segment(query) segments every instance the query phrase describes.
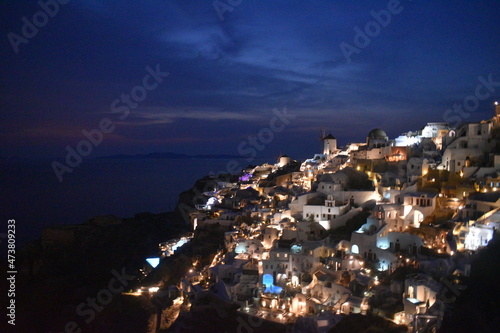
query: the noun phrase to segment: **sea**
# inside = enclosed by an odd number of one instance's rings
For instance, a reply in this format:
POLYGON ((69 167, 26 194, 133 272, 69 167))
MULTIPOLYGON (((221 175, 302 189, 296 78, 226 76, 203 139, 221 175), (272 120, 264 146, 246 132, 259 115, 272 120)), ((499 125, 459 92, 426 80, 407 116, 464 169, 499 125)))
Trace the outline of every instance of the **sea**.
MULTIPOLYGON (((0 160, 0 226, 0 243, 6 242, 7 221, 14 218, 16 226, 16 243, 18 247, 28 242, 39 238, 43 229, 49 225, 72 224, 79 224, 94 216, 113 215, 122 218, 131 217, 140 212, 160 213, 170 211, 175 208, 180 193, 191 188, 197 180, 211 173, 225 172, 227 164, 232 159, 224 158, 152 158, 142 159, 124 158, 110 159, 103 158, 85 160, 71 173, 64 174, 62 183, 58 180, 51 166, 52 159, 24 160, 18 159, 0 160)), ((274 159, 259 158, 249 162, 244 159, 235 159, 243 169, 250 164, 275 163, 274 159)))

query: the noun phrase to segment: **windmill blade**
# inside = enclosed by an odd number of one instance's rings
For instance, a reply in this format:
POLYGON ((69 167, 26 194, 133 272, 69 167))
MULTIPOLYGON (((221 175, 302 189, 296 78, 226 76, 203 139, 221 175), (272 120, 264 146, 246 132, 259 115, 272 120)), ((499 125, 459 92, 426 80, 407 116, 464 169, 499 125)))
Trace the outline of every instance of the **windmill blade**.
POLYGON ((275 160, 279 162, 280 159, 283 154, 283 153, 281 150, 277 157, 275 157, 275 160))
POLYGON ((323 139, 326 135, 326 129, 323 127, 321 127, 320 132, 321 132, 320 136, 320 140, 324 140, 323 139))

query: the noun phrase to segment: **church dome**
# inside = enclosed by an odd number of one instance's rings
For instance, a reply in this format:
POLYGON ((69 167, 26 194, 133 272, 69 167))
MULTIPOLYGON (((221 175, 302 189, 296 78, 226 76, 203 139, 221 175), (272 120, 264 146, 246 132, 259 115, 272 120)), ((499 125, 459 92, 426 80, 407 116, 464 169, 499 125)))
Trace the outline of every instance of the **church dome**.
POLYGON ((386 132, 381 129, 376 128, 369 132, 368 136, 367 137, 368 139, 377 140, 388 140, 388 136, 387 136, 386 132))

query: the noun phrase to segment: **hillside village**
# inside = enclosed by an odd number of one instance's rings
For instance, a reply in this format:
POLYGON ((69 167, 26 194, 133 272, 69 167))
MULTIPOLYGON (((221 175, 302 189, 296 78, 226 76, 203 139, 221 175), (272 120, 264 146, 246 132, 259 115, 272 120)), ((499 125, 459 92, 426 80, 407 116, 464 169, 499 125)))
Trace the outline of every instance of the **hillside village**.
POLYGON ((253 331, 265 322, 306 332, 327 332, 349 314, 374 314, 390 320, 403 332, 434 332, 440 327, 445 313, 465 287, 462 281, 468 277, 476 254, 495 236, 500 222, 500 106, 496 105, 496 116, 488 120, 475 123, 466 123, 451 129, 447 123, 429 123, 421 130, 405 133, 391 140, 382 129, 369 131, 365 142, 352 143, 341 149, 332 133, 323 137, 323 151, 301 163, 283 154, 276 163, 250 166, 237 175, 222 174, 209 177, 204 190, 197 193, 188 216, 192 229, 213 225, 225 226, 224 243, 209 265, 202 267, 196 264, 175 288, 175 303, 187 305, 201 296, 210 298, 214 307, 235 306, 238 312, 258 323, 240 331, 253 331))

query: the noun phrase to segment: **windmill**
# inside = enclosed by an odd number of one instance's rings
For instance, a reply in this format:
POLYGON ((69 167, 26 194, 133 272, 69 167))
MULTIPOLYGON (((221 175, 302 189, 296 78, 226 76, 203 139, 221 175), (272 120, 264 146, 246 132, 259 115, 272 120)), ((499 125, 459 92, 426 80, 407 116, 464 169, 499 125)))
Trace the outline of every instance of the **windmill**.
POLYGON ((285 154, 281 151, 280 152, 277 158, 276 157, 277 162, 280 167, 280 168, 285 166, 289 164, 291 160, 289 156, 285 154))
POLYGON ((277 161, 278 164, 280 161, 280 159, 283 154, 283 153, 281 150, 277 156, 276 155, 274 160, 277 161))

